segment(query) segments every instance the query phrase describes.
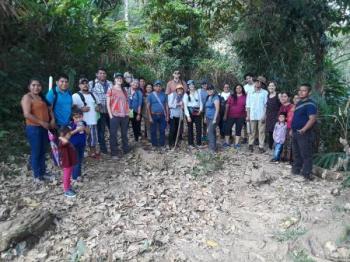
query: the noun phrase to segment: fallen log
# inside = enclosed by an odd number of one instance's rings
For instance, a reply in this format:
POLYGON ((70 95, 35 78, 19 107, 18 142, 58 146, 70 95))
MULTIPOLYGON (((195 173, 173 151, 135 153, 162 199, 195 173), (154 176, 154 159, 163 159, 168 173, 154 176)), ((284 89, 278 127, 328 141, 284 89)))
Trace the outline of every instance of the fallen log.
POLYGON ((314 166, 313 169, 313 174, 316 175, 316 176, 326 180, 332 180, 330 181, 337 180, 342 180, 343 178, 343 174, 340 172, 333 171, 316 166, 314 166))
POLYGON ((8 249, 14 244, 25 240, 34 237, 38 239, 41 234, 48 229, 52 225, 55 216, 47 210, 38 210, 33 213, 19 217, 13 220, 7 221, 0 223, 0 253, 8 249))

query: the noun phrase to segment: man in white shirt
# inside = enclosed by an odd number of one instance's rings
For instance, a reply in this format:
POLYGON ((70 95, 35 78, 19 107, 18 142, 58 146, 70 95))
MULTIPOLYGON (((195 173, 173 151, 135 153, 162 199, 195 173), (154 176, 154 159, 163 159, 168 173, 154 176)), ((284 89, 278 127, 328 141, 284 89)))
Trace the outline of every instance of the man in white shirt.
POLYGON ((80 92, 73 94, 72 98, 73 102, 73 106, 77 107, 83 111, 83 119, 86 123, 90 131, 88 135, 88 145, 90 149, 89 153, 91 157, 97 157, 96 152, 96 147, 98 139, 97 130, 97 122, 99 117, 99 113, 101 105, 98 97, 94 95, 89 90, 88 80, 86 78, 80 78, 79 83, 80 92))
POLYGON ((265 86, 266 88, 266 77, 260 76, 256 79, 254 91, 248 94, 246 105, 247 113, 247 120, 250 124, 251 131, 249 135, 249 150, 253 152, 253 147, 254 141, 258 131, 259 143, 259 152, 261 153, 265 152, 264 148, 266 123, 265 124, 266 116, 266 105, 268 96, 268 92, 262 87, 265 86))
POLYGON ((247 97, 249 94, 249 93, 253 92, 255 87, 254 82, 254 75, 251 73, 247 73, 244 77, 246 84, 244 85, 244 89, 246 93, 247 97))

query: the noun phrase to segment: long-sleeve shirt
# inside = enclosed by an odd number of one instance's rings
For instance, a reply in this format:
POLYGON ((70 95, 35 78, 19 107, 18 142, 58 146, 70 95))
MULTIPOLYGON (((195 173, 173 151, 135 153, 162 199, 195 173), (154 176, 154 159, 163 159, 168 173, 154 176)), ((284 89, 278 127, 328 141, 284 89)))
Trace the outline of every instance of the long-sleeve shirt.
POLYGON ((108 90, 113 86, 112 82, 111 82, 107 80, 104 82, 103 83, 101 82, 97 79, 93 80, 95 81, 90 81, 89 84, 89 91, 93 93, 96 98, 97 96, 101 104, 101 113, 108 113, 107 110, 107 105, 106 103, 107 97, 106 95, 108 90))
POLYGON ((133 110, 134 112, 138 112, 139 107, 141 107, 143 103, 143 96, 141 91, 139 90, 135 90, 133 94, 131 89, 128 95, 129 103, 129 108, 133 110))
POLYGON ((258 89, 260 90, 255 90, 248 95, 247 97, 246 108, 249 109, 249 116, 250 120, 261 120, 265 118, 266 114, 266 107, 268 95, 267 91, 263 89, 258 89))
POLYGON ((178 96, 176 92, 174 92, 168 95, 168 106, 170 110, 170 118, 177 117, 181 117, 181 116, 183 109, 183 102, 184 96, 180 97, 178 96), (182 101, 182 105, 181 103, 182 101))
POLYGON ((183 98, 184 104, 184 110, 186 117, 190 117, 190 113, 189 108, 194 108, 200 111, 203 111, 203 104, 199 91, 195 91, 194 93, 186 94, 184 96, 184 100, 183 98))
POLYGON ((275 125, 273 133, 273 138, 275 143, 280 144, 284 144, 286 138, 287 132, 287 125, 288 124, 284 123, 277 122, 275 125))

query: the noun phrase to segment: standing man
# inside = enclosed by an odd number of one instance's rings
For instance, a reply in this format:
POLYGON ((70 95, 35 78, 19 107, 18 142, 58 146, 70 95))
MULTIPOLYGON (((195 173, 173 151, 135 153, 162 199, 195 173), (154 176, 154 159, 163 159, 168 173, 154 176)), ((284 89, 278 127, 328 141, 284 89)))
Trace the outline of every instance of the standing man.
POLYGON ((246 75, 245 73, 244 79, 246 84, 244 86, 244 90, 247 96, 249 95, 249 93, 253 92, 255 88, 254 81, 254 75, 251 73, 247 73, 246 75))
POLYGON ((148 95, 147 100, 147 109, 149 117, 149 120, 151 124, 151 138, 152 146, 156 147, 161 145, 161 147, 165 146, 165 131, 167 123, 169 120, 169 111, 167 103, 167 97, 164 92, 161 91, 161 81, 157 80, 154 84, 154 91, 148 95), (159 131, 159 140, 157 135, 159 131))
POLYGON ((251 129, 251 134, 249 134, 249 150, 253 153, 253 146, 255 138, 258 132, 259 148, 259 152, 261 153, 265 152, 264 147, 265 140, 266 118, 266 108, 268 93, 263 87, 267 88, 266 87, 266 77, 260 76, 256 79, 254 91, 248 94, 246 106, 247 114, 247 119, 250 123, 251 129))
POLYGON ((311 99, 309 97, 311 90, 311 86, 308 84, 302 84, 299 88, 298 94, 300 99, 301 99, 296 105, 292 122, 292 146, 293 158, 292 173, 296 175, 302 174, 305 179, 312 180, 311 173, 312 175, 312 170, 313 146, 315 138, 314 128, 316 121, 317 112, 317 108, 315 102, 311 99))
POLYGON ((83 115, 83 119, 86 123, 89 130, 88 135, 88 145, 90 150, 88 155, 96 159, 98 157, 96 153, 96 147, 98 139, 97 134, 97 124, 100 108, 100 103, 97 96, 96 98, 89 90, 88 79, 82 77, 79 81, 79 85, 80 91, 72 95, 73 101, 73 105, 82 111, 83 115))
POLYGON ((48 102, 52 107, 56 121, 57 127, 62 127, 68 125, 70 122, 72 110, 72 97, 71 92, 67 89, 69 89, 69 77, 64 74, 60 74, 56 83, 57 85, 50 89, 46 95, 46 98, 48 102))
POLYGON ((166 90, 166 94, 168 95, 176 91, 176 87, 179 85, 182 85, 184 88, 184 92, 187 92, 187 85, 185 81, 181 80, 181 75, 179 70, 175 70, 173 73, 173 79, 168 82, 167 85, 166 90))
POLYGON ((99 146, 102 153, 107 154, 107 149, 105 139, 105 134, 106 126, 110 129, 110 121, 106 103, 107 98, 106 95, 108 90, 113 86, 112 82, 107 80, 107 74, 105 68, 99 68, 97 71, 95 80, 89 82, 89 89, 92 94, 97 98, 100 103, 100 117, 97 122, 97 130, 99 146))

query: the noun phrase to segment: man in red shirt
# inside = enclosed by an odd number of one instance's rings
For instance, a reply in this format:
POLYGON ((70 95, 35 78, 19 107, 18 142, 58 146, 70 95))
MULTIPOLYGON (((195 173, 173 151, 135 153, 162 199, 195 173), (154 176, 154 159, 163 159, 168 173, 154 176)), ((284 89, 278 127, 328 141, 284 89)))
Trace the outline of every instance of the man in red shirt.
POLYGON ((181 75, 179 70, 175 70, 173 74, 173 79, 168 82, 167 85, 165 93, 168 95, 171 93, 175 92, 178 85, 182 85, 184 88, 184 92, 186 93, 188 89, 185 81, 181 80, 181 75))

